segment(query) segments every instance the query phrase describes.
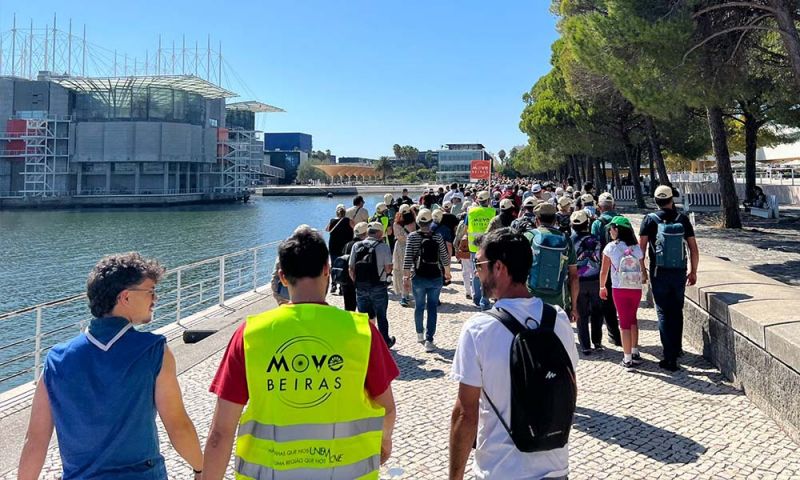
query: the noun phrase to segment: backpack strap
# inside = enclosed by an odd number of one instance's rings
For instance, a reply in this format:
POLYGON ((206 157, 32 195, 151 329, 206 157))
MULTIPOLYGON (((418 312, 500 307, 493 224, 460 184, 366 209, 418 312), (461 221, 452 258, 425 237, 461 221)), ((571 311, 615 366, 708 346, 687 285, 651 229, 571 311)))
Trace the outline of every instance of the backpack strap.
POLYGON ((493 317, 499 321, 515 336, 523 332, 525 328, 515 317, 505 310, 500 308, 495 307, 483 313, 485 313, 493 317))

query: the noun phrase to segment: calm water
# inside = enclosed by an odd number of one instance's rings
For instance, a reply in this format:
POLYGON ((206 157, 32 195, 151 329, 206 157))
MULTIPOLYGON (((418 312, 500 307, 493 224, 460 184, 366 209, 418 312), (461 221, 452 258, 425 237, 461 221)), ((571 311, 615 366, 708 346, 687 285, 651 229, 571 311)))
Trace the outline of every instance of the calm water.
MULTIPOLYGON (((88 272, 100 257, 106 254, 136 250, 147 256, 156 257, 169 268, 285 238, 299 224, 306 223, 322 230, 334 215, 335 207, 340 202, 350 207, 352 197, 255 197, 251 203, 161 208, 64 210, 48 211, 0 211, 0 313, 79 293, 84 289, 88 272)), ((382 195, 369 195, 364 197, 371 214, 377 202, 382 201, 382 195)))

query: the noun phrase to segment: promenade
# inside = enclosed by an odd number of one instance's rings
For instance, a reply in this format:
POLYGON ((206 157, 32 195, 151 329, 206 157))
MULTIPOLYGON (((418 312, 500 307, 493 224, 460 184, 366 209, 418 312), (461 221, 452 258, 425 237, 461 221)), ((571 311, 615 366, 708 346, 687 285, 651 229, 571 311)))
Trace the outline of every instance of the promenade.
MULTIPOLYGON (((681 372, 669 375, 655 365, 660 349, 654 309, 640 309, 644 365, 634 374, 620 368, 621 350, 608 345, 605 354, 582 357, 577 371, 579 387, 578 407, 570 443, 570 479, 738 478, 789 479, 800 477, 800 454, 796 444, 740 391, 731 387, 717 370, 687 344, 681 372)), ((392 334, 399 338, 393 352, 402 374, 393 384, 398 410, 398 419, 394 437, 394 454, 382 471, 382 478, 415 479, 443 479, 447 476, 449 420, 458 385, 448 378, 458 335, 464 322, 476 311, 463 296, 460 273, 456 267, 453 284, 443 290, 435 353, 426 353, 415 340, 413 309, 401 308, 395 300, 389 303, 392 334)), ((178 358, 179 377, 187 407, 204 444, 216 398, 207 391, 229 337, 243 313, 227 313, 211 321, 222 327, 219 333, 193 345, 171 342, 178 358)), ((162 429, 161 440, 171 478, 188 479, 190 471, 170 446, 162 429)), ((57 479, 60 469, 56 448, 51 448, 42 478, 57 479)), ((250 308, 266 308, 272 301, 263 297, 250 308)), ((342 306, 341 296, 330 296, 329 302, 342 306)), ((0 476, 3 480, 15 478, 13 469, 0 476)), ((5 456, 18 454, 18 449, 4 450, 5 456)))

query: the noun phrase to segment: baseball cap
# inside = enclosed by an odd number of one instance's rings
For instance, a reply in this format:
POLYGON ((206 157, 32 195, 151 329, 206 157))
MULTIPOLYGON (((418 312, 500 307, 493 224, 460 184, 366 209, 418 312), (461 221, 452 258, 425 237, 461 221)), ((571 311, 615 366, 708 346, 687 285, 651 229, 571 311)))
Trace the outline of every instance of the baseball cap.
POLYGON ((542 188, 541 185, 537 184, 534 184, 531 190, 533 193, 537 193, 541 192, 542 188))
POLYGON ((432 222, 433 219, 431 210, 430 210, 426 208, 422 208, 419 212, 417 216, 417 219, 419 223, 428 223, 432 222))
POLYGON ((564 193, 564 189, 561 187, 557 187, 555 190, 556 195, 558 196, 562 196, 564 193))
POLYGON ((477 200, 482 202, 484 201, 488 201, 490 197, 489 191, 483 190, 477 193, 477 200))
POLYGON ((346 210, 346 208, 344 204, 338 204, 336 207, 336 211, 346 210))
POLYGON ((380 213, 385 212, 388 208, 385 202, 379 202, 376 206, 376 211, 380 213))
MULTIPOLYGON (((449 201, 447 201, 443 203, 442 207, 445 208, 450 208, 452 207, 452 203, 449 201)), ((457 198, 459 197, 454 197, 457 198)))
POLYGON ((570 223, 574 225, 578 225, 589 222, 589 217, 587 213, 583 210, 578 210, 570 215, 570 223))
POLYGON ((407 204, 402 204, 399 208, 399 213, 405 215, 403 214, 409 213, 411 207, 407 204))
POLYGON ((515 208, 513 203, 510 199, 506 198, 507 199, 503 199, 500 203, 500 209, 503 210, 507 210, 515 208))
POLYGON ((355 225, 354 230, 354 234, 358 236, 361 236, 366 234, 368 230, 368 224, 365 222, 360 222, 355 225))
POLYGON ((633 228, 631 224, 629 219, 620 215, 619 215, 615 217, 610 221, 610 224, 615 225, 619 227, 624 227, 633 230, 633 228))
POLYGON ((444 212, 440 209, 437 209, 433 210, 432 215, 433 220, 437 223, 441 223, 443 215, 444 212))
POLYGON ((585 194, 580 197, 583 204, 593 204, 595 200, 593 196, 591 194, 587 193, 588 194, 585 194))
POLYGON ((673 192, 671 187, 667 185, 661 185, 655 189, 654 198, 659 199, 668 199, 673 197, 673 192))
POLYGON ((614 199, 612 195, 608 192, 604 192, 600 194, 599 199, 599 203, 602 204, 612 204, 614 203, 614 199))
POLYGON ((571 193, 573 193, 574 190, 572 186, 568 186, 566 189, 566 192, 571 193))
POLYGON ((392 194, 388 193, 384 195, 384 201, 386 204, 390 204, 393 202, 393 198, 392 194))
POLYGON ((383 226, 381 222, 372 222, 368 224, 368 231, 371 232, 382 232, 383 230, 383 226))
POLYGON ((557 214, 555 206, 548 202, 542 202, 538 204, 534 207, 534 212, 537 216, 546 215, 553 215, 557 214))
POLYGON ((558 198, 558 205, 563 207, 571 205, 573 200, 568 196, 562 196, 558 198))
POLYGON ((462 211, 468 211, 473 205, 474 204, 470 201, 465 201, 462 208, 462 211))
POLYGON ((523 202, 523 207, 534 207, 537 205, 538 201, 535 196, 528 196, 523 202))

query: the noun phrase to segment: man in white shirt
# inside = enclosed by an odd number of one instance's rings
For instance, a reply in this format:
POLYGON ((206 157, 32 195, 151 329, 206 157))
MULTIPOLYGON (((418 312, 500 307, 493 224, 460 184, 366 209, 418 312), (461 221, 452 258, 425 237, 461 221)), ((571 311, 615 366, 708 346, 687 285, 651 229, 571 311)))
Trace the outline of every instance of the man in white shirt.
POLYGON ((458 189, 458 183, 454 183, 450 185, 450 190, 445 194, 443 198, 443 202, 453 202, 454 197, 459 197, 463 202, 463 195, 458 189))
MULTIPOLYGON (((463 327, 454 359, 451 377, 459 382, 459 390, 451 421, 449 480, 462 480, 473 440, 477 438, 473 469, 476 479, 526 480, 531 479, 565 479, 569 472, 567 446, 549 451, 526 453, 518 450, 497 416, 481 393, 485 390, 508 425, 511 417, 510 392, 510 349, 513 338, 511 333, 500 321, 489 315, 478 312, 463 327)), ((479 238, 479 250, 475 259, 476 273, 486 296, 497 299, 496 307, 505 310, 531 329, 542 319, 543 302, 529 294, 526 282, 532 259, 530 245, 524 236, 503 227, 479 238)), ((564 311, 556 305, 557 315, 554 331, 563 344, 575 370, 578 356, 569 319, 564 311)))
POLYGON ((353 227, 357 224, 363 222, 369 222, 369 215, 368 211, 364 206, 365 202, 364 201, 363 196, 359 195, 353 198, 353 206, 347 209, 345 214, 346 218, 349 218, 351 222, 351 227, 353 227))

